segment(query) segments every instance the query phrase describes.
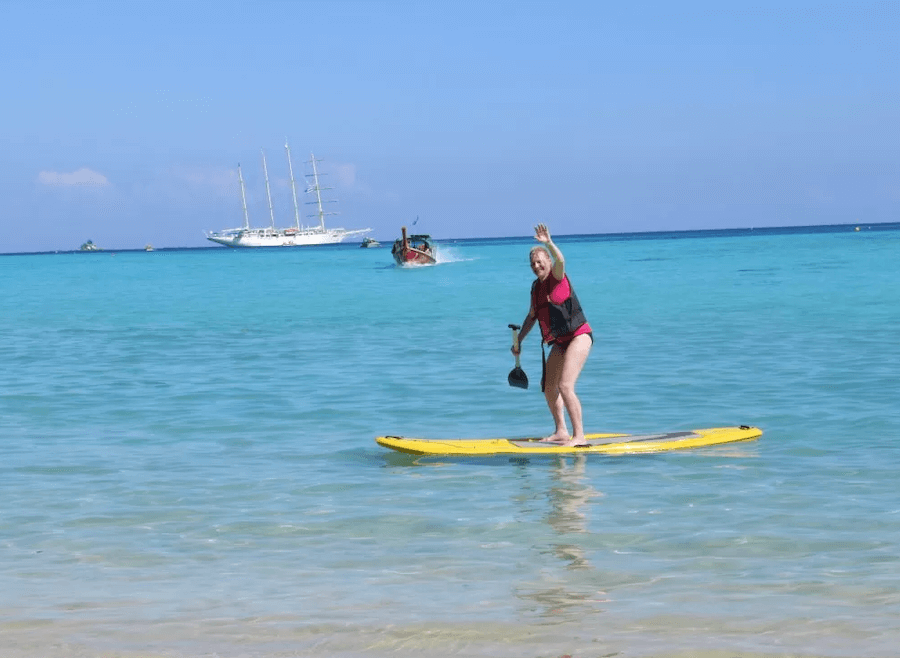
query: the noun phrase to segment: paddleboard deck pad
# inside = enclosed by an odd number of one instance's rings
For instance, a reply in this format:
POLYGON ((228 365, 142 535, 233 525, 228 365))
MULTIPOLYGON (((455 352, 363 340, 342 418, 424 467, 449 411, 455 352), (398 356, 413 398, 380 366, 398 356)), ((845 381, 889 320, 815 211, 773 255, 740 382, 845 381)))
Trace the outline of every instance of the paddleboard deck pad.
POLYGON ((382 436, 375 438, 378 444, 400 452, 417 455, 482 456, 486 455, 589 454, 619 455, 653 453, 712 446, 756 439, 763 434, 759 428, 743 425, 738 427, 724 427, 639 435, 616 433, 586 434, 586 444, 582 446, 565 447, 543 442, 538 438, 446 439, 429 439, 394 436, 382 436))

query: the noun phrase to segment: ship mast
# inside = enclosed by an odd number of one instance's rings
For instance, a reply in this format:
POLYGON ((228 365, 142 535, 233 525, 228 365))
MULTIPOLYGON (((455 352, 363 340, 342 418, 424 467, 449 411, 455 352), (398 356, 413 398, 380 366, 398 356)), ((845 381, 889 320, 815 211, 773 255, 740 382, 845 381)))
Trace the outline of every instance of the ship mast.
POLYGON ((316 163, 317 161, 311 152, 310 162, 312 166, 313 173, 311 176, 313 179, 313 185, 308 187, 307 192, 315 192, 316 198, 316 202, 308 202, 311 204, 316 204, 318 209, 318 214, 320 228, 323 232, 325 229, 325 223, 324 219, 325 215, 332 215, 337 213, 330 212, 326 213, 323 208, 321 194, 321 190, 325 189, 326 190, 331 188, 321 188, 318 181, 318 175, 316 163))
POLYGON ((270 191, 269 178, 268 176, 264 149, 263 151, 261 148, 263 166, 265 179, 265 183, 270 213, 271 222, 271 226, 274 231, 275 225, 274 213, 270 191))
POLYGON ((245 190, 245 186, 240 165, 238 163, 238 169, 241 192, 243 208, 244 221, 243 230, 249 230, 249 220, 246 199, 245 190))
POLYGON ((290 180, 293 197, 294 208, 295 212, 295 226, 299 231, 300 227, 300 217, 297 196, 294 174, 293 171, 289 146, 286 140, 285 147, 289 166, 290 180))

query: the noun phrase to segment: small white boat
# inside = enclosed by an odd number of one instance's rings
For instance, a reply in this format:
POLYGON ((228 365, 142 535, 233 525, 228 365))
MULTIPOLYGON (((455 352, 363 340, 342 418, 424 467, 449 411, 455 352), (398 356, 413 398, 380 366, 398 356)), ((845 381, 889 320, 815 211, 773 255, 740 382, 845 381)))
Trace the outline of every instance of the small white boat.
POLYGON ((373 238, 365 237, 362 241, 360 245, 361 248, 373 248, 380 247, 381 243, 374 239, 373 238))
POLYGON ((289 146, 285 144, 289 168, 295 216, 294 227, 276 228, 266 163, 264 152, 262 158, 271 222, 270 226, 265 228, 250 228, 244 183, 240 167, 238 169, 244 216, 244 226, 237 228, 226 229, 207 233, 207 240, 235 248, 249 247, 306 246, 341 243, 348 237, 367 234, 371 228, 361 229, 326 228, 324 217, 335 213, 324 212, 321 195, 322 188, 319 183, 316 158, 311 153, 312 174, 307 176, 312 179, 305 192, 315 195, 315 201, 309 203, 317 205, 318 211, 313 217, 318 217, 318 225, 308 226, 301 225, 297 198, 296 187, 291 160, 289 146))
POLYGON ((80 246, 79 250, 85 252, 90 252, 99 251, 103 250, 89 239, 84 243, 80 246))

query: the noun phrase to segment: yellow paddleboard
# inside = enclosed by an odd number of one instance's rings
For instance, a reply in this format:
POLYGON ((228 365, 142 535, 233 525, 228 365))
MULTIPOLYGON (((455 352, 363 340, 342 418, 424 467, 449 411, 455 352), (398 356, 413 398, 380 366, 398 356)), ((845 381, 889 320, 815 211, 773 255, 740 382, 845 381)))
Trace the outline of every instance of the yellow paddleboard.
POLYGON ((742 426, 701 429, 653 434, 633 435, 618 433, 594 434, 586 435, 587 442, 586 446, 564 447, 542 442, 539 438, 449 439, 427 439, 393 436, 383 436, 375 438, 378 444, 397 451, 418 455, 444 455, 469 456, 510 454, 523 455, 548 454, 599 454, 616 455, 650 453, 711 446, 756 439, 763 434, 761 429, 753 427, 742 426))

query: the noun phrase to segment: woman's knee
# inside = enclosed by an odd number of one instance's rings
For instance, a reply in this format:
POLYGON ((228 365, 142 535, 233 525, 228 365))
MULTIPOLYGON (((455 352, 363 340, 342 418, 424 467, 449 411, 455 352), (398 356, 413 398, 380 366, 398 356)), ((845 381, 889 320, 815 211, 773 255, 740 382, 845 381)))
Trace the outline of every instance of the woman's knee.
POLYGON ((557 385, 557 389, 559 394, 564 398, 569 398, 575 396, 575 380, 571 381, 560 381, 557 385))
POLYGON ((555 382, 545 381, 544 386, 544 394, 548 402, 553 402, 561 393, 558 386, 555 382))

